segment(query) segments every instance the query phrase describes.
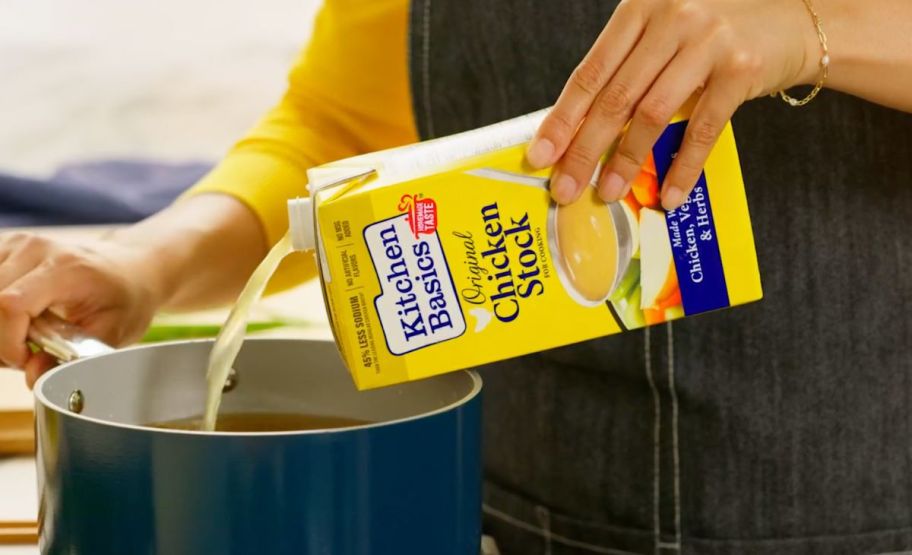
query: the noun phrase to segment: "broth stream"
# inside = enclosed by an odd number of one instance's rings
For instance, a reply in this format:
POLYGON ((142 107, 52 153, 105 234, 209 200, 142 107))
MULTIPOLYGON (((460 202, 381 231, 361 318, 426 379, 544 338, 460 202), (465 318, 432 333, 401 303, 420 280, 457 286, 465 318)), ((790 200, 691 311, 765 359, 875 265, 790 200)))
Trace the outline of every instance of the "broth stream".
POLYGON ((214 432, 224 386, 231 369, 244 340, 250 311, 253 304, 261 298, 269 281, 283 259, 293 251, 290 233, 287 234, 274 246, 256 269, 244 288, 215 341, 209 359, 207 373, 207 396, 201 429, 214 432))

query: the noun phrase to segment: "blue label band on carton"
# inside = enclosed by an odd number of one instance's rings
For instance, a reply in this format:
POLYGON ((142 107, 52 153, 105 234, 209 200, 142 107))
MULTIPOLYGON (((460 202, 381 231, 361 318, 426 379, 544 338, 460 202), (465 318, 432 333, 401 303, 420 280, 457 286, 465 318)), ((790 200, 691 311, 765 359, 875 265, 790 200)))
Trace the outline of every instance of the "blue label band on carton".
MULTIPOLYGON (((698 182, 683 205, 678 209, 666 212, 666 222, 685 313, 689 315, 730 306, 729 300, 705 174, 701 172, 698 182)), ((688 121, 670 124, 656 144, 653 151, 659 183, 663 183, 682 142, 688 121)))

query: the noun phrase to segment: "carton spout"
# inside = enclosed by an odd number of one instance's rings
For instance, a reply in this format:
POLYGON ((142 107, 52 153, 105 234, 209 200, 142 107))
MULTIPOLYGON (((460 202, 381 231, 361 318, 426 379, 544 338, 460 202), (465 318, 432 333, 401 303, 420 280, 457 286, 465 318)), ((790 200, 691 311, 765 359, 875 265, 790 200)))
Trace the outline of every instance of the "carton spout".
POLYGON ((288 207, 289 229, 292 241, 292 246, 295 251, 311 251, 315 249, 314 223, 314 212, 311 198, 297 198, 288 201, 288 207))

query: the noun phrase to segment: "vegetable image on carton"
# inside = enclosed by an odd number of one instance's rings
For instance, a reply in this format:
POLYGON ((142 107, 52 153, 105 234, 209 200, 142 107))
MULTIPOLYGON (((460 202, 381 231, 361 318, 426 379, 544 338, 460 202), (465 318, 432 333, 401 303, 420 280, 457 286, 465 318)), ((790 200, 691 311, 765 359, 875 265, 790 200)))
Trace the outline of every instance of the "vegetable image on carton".
POLYGON ((762 294, 746 199, 731 126, 726 128, 684 206, 666 213, 660 206, 659 189, 682 141, 687 121, 679 117, 668 126, 624 200, 607 204, 598 198, 593 181, 577 202, 559 207, 549 195, 549 170, 536 171, 525 166, 524 151, 545 110, 474 131, 332 163, 309 171, 311 198, 290 201, 291 231, 300 249, 315 243, 327 310, 339 349, 359 389, 383 386, 483 364, 760 299, 762 294))

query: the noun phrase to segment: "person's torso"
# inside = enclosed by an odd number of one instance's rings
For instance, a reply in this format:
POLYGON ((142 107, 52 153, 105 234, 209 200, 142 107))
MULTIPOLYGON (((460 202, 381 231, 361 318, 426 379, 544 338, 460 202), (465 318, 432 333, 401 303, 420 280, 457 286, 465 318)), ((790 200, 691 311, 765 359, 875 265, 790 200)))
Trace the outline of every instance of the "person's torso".
MULTIPOLYGON (((581 537, 616 537, 615 546, 636 551, 655 545, 655 530, 671 546, 682 536, 702 553, 729 552, 720 539, 751 541, 787 537, 828 554, 826 538, 857 534, 858 545, 884 551, 912 538, 912 324, 912 276, 912 117, 836 93, 826 92, 803 110, 772 99, 751 100, 733 118, 750 206, 765 295, 761 302, 638 332, 593 341, 500 364, 487 370, 487 468, 492 490, 519 493, 556 512, 549 525, 581 537)), ((422 138, 441 136, 516 116, 552 104, 569 75, 608 20, 616 3, 597 0, 550 2, 542 0, 412 0, 409 45, 414 114, 422 138)), ((779 543, 772 552, 787 553, 779 543)))

